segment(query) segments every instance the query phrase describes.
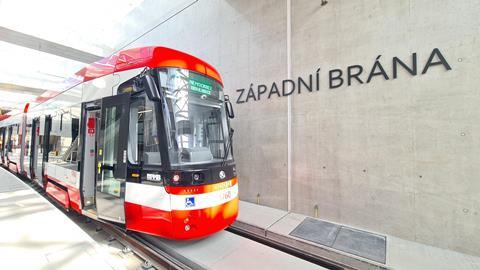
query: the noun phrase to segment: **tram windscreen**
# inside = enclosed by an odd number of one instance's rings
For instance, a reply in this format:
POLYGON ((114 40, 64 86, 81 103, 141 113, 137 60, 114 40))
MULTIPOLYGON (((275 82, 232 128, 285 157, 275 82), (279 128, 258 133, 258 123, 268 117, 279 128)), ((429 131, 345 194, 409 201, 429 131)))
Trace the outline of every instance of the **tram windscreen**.
POLYGON ((232 158, 231 151, 227 151, 227 147, 231 147, 229 140, 228 129, 223 90, 220 84, 214 80, 194 72, 183 69, 176 68, 160 69, 160 82, 165 99, 165 104, 164 111, 170 160, 172 165, 186 165, 208 163, 222 162, 228 154, 227 160, 232 158))

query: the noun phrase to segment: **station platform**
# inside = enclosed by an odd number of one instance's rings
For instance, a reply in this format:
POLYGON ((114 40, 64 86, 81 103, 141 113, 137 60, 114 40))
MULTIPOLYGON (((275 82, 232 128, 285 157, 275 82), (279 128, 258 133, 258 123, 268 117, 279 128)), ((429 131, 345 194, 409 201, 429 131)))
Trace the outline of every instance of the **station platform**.
POLYGON ((477 257, 401 239, 393 236, 380 234, 359 229, 328 221, 313 218, 302 215, 243 201, 240 201, 239 217, 233 227, 249 231, 264 237, 305 251, 356 269, 393 269, 424 270, 428 269, 441 270, 453 269, 472 270, 480 270, 480 257, 477 257))
POLYGON ((125 269, 111 264, 105 259, 106 255, 95 241, 77 225, 58 209, 19 179, 0 167, 0 269, 82 269, 86 268, 99 270, 110 269, 125 269))

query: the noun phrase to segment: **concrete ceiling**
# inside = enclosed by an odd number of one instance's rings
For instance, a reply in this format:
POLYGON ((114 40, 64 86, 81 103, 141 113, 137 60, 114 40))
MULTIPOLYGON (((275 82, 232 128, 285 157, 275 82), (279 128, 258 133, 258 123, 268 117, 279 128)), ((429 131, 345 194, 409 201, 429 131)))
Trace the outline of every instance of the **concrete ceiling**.
MULTIPOLYGON (((61 57, 75 62, 88 63, 94 62, 102 58, 102 57, 60 44, 29 35, 0 26, 0 41, 21 47, 27 49, 35 50, 39 52, 61 57)), ((0 111, 2 114, 21 109, 28 102, 33 101, 36 97, 41 95, 47 91, 53 91, 50 89, 34 87, 15 83, 11 83, 7 81, 0 81, 0 93, 4 93, 3 98, 0 98, 0 111), (12 97, 7 100, 6 96, 12 97)), ((46 73, 39 69, 37 72, 38 74, 53 77, 58 79, 57 81, 66 79, 62 75, 58 75, 46 73)), ((16 61, 25 61, 26 65, 33 63, 26 59, 22 59, 19 57, 16 61)), ((35 76, 31 76, 30 79, 35 79, 35 76)), ((19 76, 21 77, 29 75, 27 74, 22 75, 19 76)), ((28 83, 28 79, 24 82, 28 83)))
POLYGON ((96 61, 102 58, 102 57, 83 51, 70 47, 33 36, 29 35, 16 31, 0 26, 0 40, 6 42, 27 48, 33 49, 38 51, 55 55, 69 59, 85 63, 91 63, 96 61))

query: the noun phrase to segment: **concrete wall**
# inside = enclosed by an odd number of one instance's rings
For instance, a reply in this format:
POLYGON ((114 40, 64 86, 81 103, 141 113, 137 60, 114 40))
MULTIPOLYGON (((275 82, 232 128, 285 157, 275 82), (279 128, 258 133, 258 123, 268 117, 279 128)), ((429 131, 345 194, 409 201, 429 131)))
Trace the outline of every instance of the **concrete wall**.
MULTIPOLYGON (((444 0, 408 0, 391 1, 329 0, 327 5, 321 7, 321 1, 293 0, 291 7, 291 69, 293 78, 314 73, 320 67, 321 84, 320 91, 292 95, 292 211, 313 215, 315 204, 320 208, 318 217, 445 248, 480 256, 480 113, 479 69, 480 2, 473 0, 458 1, 444 0), (450 72, 440 65, 432 67, 426 74, 412 76, 402 69, 395 80, 376 77, 368 84, 353 83, 334 89, 328 89, 328 70, 358 64, 365 68, 364 81, 378 55, 382 55, 380 61, 391 78, 392 58, 396 56, 408 63, 412 53, 417 52, 420 73, 434 47, 438 48, 451 66, 450 72)), ((236 89, 282 81, 287 78, 287 1, 239 1, 201 0, 182 3, 190 6, 139 39, 129 46, 161 44, 191 53, 209 62, 219 70, 224 79, 226 92, 236 99, 236 89)), ((259 193, 260 204, 287 209, 287 97, 273 97, 235 105, 235 153, 240 180, 241 199, 255 202, 259 193)))

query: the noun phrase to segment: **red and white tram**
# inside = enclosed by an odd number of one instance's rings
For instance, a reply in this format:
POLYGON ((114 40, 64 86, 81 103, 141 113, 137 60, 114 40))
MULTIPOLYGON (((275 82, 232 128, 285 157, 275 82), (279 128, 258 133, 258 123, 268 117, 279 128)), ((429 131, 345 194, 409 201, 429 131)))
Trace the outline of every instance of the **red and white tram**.
POLYGON ((92 64, 77 72, 65 90, 54 96, 40 96, 45 100, 32 108, 25 107, 24 113, 12 116, 0 122, 0 151, 2 164, 14 172, 24 175, 44 188, 48 194, 64 207, 89 217, 115 223, 131 230, 173 239, 193 239, 207 236, 225 228, 235 221, 238 211, 238 184, 232 152, 232 134, 229 119, 233 117, 232 105, 222 91, 222 81, 218 72, 209 64, 195 57, 172 49, 161 47, 144 47, 126 50, 92 64))

